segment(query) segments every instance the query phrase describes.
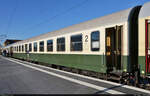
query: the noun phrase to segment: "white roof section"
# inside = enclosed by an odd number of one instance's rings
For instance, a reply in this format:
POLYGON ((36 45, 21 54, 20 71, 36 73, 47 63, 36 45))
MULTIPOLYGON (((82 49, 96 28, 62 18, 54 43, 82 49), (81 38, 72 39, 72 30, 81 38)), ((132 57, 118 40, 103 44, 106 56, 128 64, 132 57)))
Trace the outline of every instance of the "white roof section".
POLYGON ((47 34, 42 34, 42 35, 31 38, 21 41, 20 41, 14 44, 26 43, 42 39, 47 38, 53 37, 56 36, 63 34, 71 33, 84 30, 95 28, 102 26, 113 24, 121 23, 123 22, 127 22, 128 20, 129 15, 132 9, 133 8, 131 8, 118 12, 105 16, 101 17, 91 20, 78 24, 73 25, 62 29, 46 33, 47 34))
POLYGON ((139 14, 139 18, 142 18, 150 16, 150 2, 148 2, 144 4, 141 9, 139 14))
POLYGON ((15 43, 11 44, 10 44, 6 46, 1 47, 3 48, 8 48, 12 47, 15 43))

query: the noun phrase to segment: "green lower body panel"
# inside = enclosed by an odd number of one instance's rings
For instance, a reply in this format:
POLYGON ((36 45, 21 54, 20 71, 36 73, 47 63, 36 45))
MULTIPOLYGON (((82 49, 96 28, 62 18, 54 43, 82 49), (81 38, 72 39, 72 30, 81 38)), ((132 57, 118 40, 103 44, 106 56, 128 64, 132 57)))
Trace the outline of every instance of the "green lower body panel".
MULTIPOLYGON (((144 60, 146 60, 145 56, 138 56, 138 64, 140 68, 140 73, 144 75, 148 75, 150 74, 146 73, 146 68, 145 70, 146 66, 146 61, 144 60)), ((123 71, 127 70, 125 71, 128 72, 129 70, 130 65, 129 65, 128 61, 129 63, 128 56, 122 56, 123 67, 123 71)), ((130 69, 132 69, 131 67, 130 69)), ((137 67, 138 67, 138 66, 137 65, 137 67)))
POLYGON ((139 56, 138 59, 138 63, 140 67, 140 73, 144 75, 146 75, 146 68, 145 70, 146 66, 145 67, 146 63, 146 59, 145 56, 139 56))
POLYGON ((21 53, 13 53, 13 57, 21 59, 25 59, 26 61, 27 58, 27 54, 21 53))
POLYGON ((127 64, 128 58, 128 56, 122 56, 121 59, 122 57, 121 61, 122 60, 121 64, 122 62, 122 71, 127 72, 128 70, 127 66, 128 62, 127 64))
POLYGON ((23 59, 28 59, 34 61, 42 62, 45 63, 58 65, 65 66, 73 68, 76 68, 86 70, 97 72, 106 73, 106 68, 107 70, 105 62, 105 56, 101 55, 91 55, 75 54, 34 54, 30 53, 32 54, 19 53, 15 53, 14 52, 13 57, 23 59))
MULTIPOLYGON (((36 54, 32 53, 28 54, 22 53, 15 53, 14 52, 13 57, 23 59, 27 60, 26 59, 33 61, 41 62, 45 63, 58 65, 74 68, 86 70, 97 72, 106 73, 107 68, 106 64, 106 60, 104 55, 93 55, 77 54, 36 54)), ((122 66, 120 70, 122 73, 123 71, 128 72, 128 66, 129 68, 128 61, 128 56, 122 56, 121 59, 122 66)), ((139 60, 139 62, 141 70, 145 70, 145 67, 144 63, 145 57, 140 57, 139 60)), ((113 70, 116 71, 118 70, 113 70)))

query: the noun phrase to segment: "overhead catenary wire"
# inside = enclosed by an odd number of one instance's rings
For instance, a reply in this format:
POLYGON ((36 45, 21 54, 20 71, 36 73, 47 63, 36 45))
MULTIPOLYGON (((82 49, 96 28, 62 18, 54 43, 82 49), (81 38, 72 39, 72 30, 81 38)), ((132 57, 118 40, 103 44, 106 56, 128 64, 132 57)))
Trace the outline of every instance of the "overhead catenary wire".
MULTIPOLYGON (((76 8, 80 7, 86 3, 88 3, 86 2, 90 0, 84 0, 84 1, 75 5, 70 8, 69 8, 66 10, 59 13, 55 15, 50 18, 46 19, 39 23, 34 25, 35 26, 32 26, 28 28, 26 28, 28 29, 24 31, 29 31, 30 31, 38 27, 39 26, 41 26, 43 24, 48 23, 52 21, 56 18, 69 12, 76 8)), ((25 33, 26 32, 24 32, 24 33, 25 33)))
POLYGON ((8 24, 6 28, 6 32, 4 34, 0 34, 0 39, 1 43, 0 41, 1 44, 6 38, 7 40, 9 33, 10 35, 10 31, 12 23, 14 16, 14 15, 16 12, 17 8, 18 0, 16 0, 15 4, 15 8, 14 6, 13 10, 8 19, 8 24))
POLYGON ((13 19, 17 9, 18 4, 18 0, 14 0, 17 2, 15 2, 15 6, 12 11, 12 12, 9 17, 8 21, 8 25, 6 29, 6 39, 10 33, 11 29, 10 31, 12 25, 13 19))
POLYGON ((132 8, 133 7, 139 5, 140 5, 141 1, 144 1, 142 0, 135 0, 132 2, 130 2, 132 8))

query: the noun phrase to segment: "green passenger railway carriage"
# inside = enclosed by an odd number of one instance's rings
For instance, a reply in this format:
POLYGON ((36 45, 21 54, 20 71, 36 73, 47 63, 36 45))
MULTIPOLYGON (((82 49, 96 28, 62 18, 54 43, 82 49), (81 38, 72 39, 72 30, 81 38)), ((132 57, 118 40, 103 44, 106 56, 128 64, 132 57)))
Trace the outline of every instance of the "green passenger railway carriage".
MULTIPOLYGON (((150 6, 150 1, 141 6, 136 6, 136 7, 125 10, 105 16, 91 20, 65 28, 55 31, 40 35, 26 40, 20 41, 14 44, 5 47, 3 50, 9 50, 9 52, 13 54, 10 55, 15 58, 37 62, 45 63, 51 65, 60 67, 64 67, 78 70, 79 71, 84 71, 93 73, 99 76, 103 76, 109 78, 114 78, 114 79, 118 76, 119 80, 126 79, 130 76, 134 76, 132 77, 139 78, 143 77, 149 78, 150 72, 150 12, 149 14, 150 6)), ((137 82, 140 79, 136 79, 137 82)))

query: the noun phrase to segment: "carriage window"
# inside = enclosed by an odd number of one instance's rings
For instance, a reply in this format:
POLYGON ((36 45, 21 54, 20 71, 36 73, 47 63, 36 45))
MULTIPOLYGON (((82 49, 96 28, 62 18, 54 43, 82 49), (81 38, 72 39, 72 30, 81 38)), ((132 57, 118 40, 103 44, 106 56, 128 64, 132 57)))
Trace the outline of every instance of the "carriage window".
POLYGON ((58 38, 57 41, 57 51, 65 51, 65 38, 64 37, 62 38, 58 38))
POLYGON ((48 40, 47 43, 47 51, 53 51, 53 40, 48 40))
POLYGON ((13 47, 13 51, 15 51, 15 47, 13 47))
POLYGON ((22 52, 24 52, 24 45, 22 45, 22 52))
POLYGON ((71 42, 70 47, 71 45, 71 51, 82 51, 82 34, 78 35, 71 36, 71 42))
POLYGON ((32 50, 32 43, 30 43, 29 46, 29 52, 33 51, 32 50))
POLYGON ((28 47, 27 49, 28 45, 29 44, 25 44, 25 52, 29 51, 28 50, 28 47))
POLYGON ((100 41, 99 36, 100 38, 100 32, 99 31, 95 31, 91 33, 91 50, 94 51, 99 51, 100 45, 100 41))
POLYGON ((19 53, 21 50, 21 46, 19 46, 19 53))
POLYGON ((39 44, 39 48, 40 50, 39 49, 40 52, 44 52, 44 41, 41 41, 39 44))
POLYGON ((17 45, 17 51, 18 53, 18 49, 19 49, 17 45))
POLYGON ((37 42, 35 42, 34 45, 34 52, 37 52, 37 42))
POLYGON ((16 47, 14 47, 14 51, 16 51, 16 47))

